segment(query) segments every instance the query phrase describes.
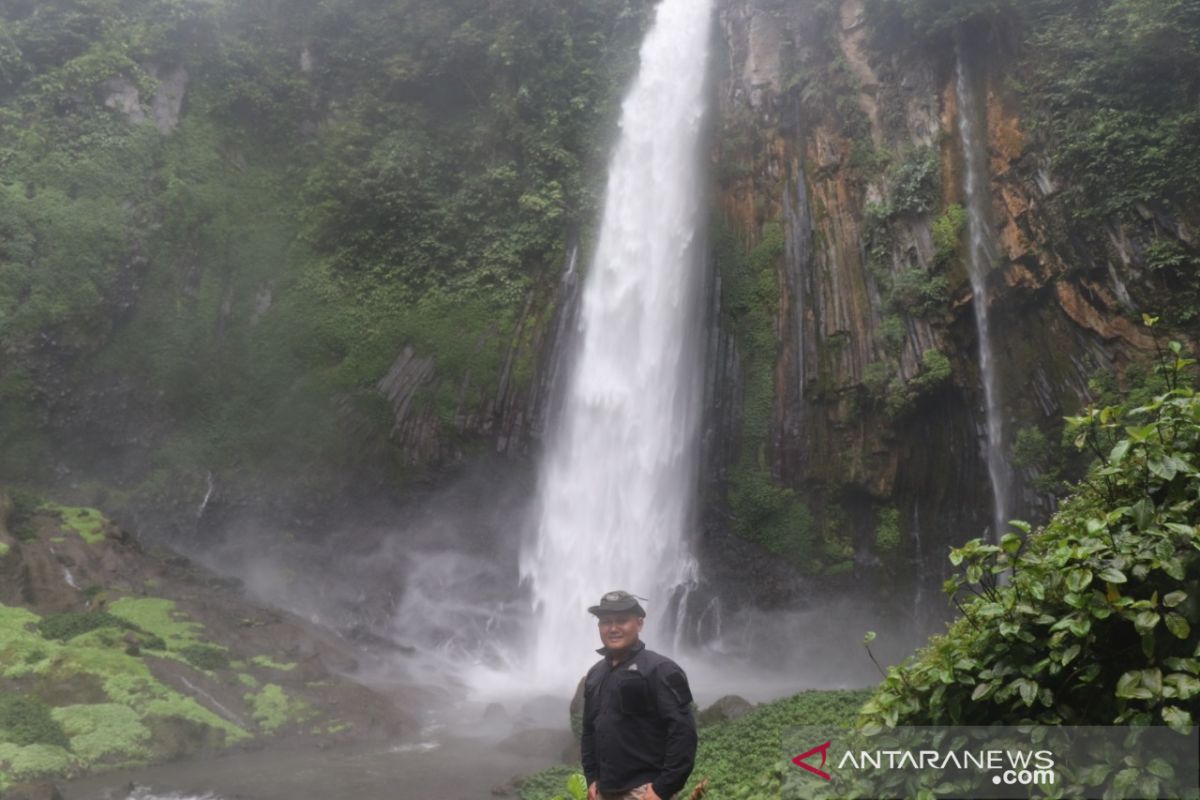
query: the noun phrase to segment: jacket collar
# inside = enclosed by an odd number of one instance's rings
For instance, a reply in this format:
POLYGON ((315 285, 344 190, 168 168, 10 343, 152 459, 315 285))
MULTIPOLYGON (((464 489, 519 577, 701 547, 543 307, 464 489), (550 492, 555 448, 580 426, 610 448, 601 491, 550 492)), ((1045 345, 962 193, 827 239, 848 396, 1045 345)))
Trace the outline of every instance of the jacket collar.
POLYGON ((604 657, 609 660, 615 655, 621 654, 621 660, 617 663, 619 664, 630 659, 645 648, 645 643, 639 639, 636 643, 626 650, 610 652, 608 647, 597 648, 596 652, 604 657))

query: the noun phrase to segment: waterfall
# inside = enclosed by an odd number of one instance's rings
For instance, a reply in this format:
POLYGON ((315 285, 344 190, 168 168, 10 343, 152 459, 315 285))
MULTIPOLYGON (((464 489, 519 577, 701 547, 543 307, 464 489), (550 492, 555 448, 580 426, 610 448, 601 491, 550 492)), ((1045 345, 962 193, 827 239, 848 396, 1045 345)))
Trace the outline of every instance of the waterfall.
POLYGON ((214 488, 214 484, 212 472, 208 470, 206 480, 206 492, 197 510, 196 515, 197 520, 201 519, 206 509, 212 494, 214 488))
POLYGON ((540 469, 536 525, 521 554, 521 578, 530 590, 536 616, 530 678, 542 687, 572 688, 600 645, 594 621, 585 611, 607 590, 621 588, 647 598, 648 623, 642 637, 658 648, 670 650, 667 607, 697 577, 686 534, 693 521, 701 390, 699 311, 703 243, 698 235, 703 193, 701 147, 712 0, 662 0, 640 52, 640 71, 622 106, 619 140, 610 161, 605 202, 596 251, 587 272, 563 404, 540 469))
POLYGON ((984 117, 960 43, 956 47, 957 72, 956 83, 958 122, 965 169, 964 191, 968 218, 969 252, 969 268, 978 338, 979 362, 985 401, 986 427, 985 458, 993 495, 992 536, 997 542, 1007 529, 1010 510, 1011 471, 1004 454, 1004 442, 1000 386, 995 367, 987 298, 987 279, 998 257, 990 231, 990 194, 987 178, 986 130, 981 127, 984 117))

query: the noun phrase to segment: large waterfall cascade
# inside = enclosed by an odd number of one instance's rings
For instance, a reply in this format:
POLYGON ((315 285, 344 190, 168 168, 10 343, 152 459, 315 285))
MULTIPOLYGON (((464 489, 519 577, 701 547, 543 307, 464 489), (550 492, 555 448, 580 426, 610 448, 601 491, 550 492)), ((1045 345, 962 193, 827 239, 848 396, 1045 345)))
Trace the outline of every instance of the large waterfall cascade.
POLYGON ((563 404, 541 468, 536 526, 521 555, 521 577, 531 590, 536 617, 529 672, 542 688, 572 688, 600 645, 593 618, 585 611, 607 590, 621 588, 647 598, 648 623, 643 638, 659 649, 669 649, 669 633, 661 625, 671 594, 694 580, 696 568, 685 536, 694 514, 701 369, 699 318, 702 248, 699 230, 703 200, 701 149, 712 0, 662 0, 640 53, 640 71, 622 106, 619 139, 609 165, 606 197, 597 247, 586 280, 563 404))
POLYGON ((964 162, 964 194, 968 217, 969 267, 978 337, 979 365, 983 385, 986 419, 986 462, 993 495, 992 537, 997 540, 1006 531, 1011 507, 1012 472, 1004 453, 1004 433, 1001 392, 995 362, 987 298, 987 280, 998 258, 990 227, 990 194, 987 175, 986 132, 981 126, 985 118, 961 44, 957 49, 956 93, 959 130, 964 162))

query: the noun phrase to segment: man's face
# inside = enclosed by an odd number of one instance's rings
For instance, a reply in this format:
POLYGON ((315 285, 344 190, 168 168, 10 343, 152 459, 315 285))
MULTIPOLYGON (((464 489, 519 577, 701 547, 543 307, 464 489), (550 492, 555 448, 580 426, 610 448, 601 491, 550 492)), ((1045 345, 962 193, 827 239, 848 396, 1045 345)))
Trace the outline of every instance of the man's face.
POLYGON ((644 618, 630 613, 608 613, 598 617, 598 624, 600 636, 603 645, 611 651, 623 651, 637 642, 644 623, 644 618))

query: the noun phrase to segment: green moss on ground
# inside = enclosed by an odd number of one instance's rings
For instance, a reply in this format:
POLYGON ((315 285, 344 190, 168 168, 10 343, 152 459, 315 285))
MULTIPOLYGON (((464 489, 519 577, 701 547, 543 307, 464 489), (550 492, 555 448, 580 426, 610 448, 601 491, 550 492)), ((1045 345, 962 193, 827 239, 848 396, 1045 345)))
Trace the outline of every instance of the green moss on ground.
POLYGON ((310 706, 302 700, 292 698, 277 684, 267 684, 258 693, 248 693, 243 697, 252 709, 252 717, 262 731, 269 734, 275 732, 284 725, 290 722, 301 722, 312 717, 314 713, 310 706))
POLYGON ((40 744, 21 746, 6 742, 0 742, 0 792, 6 782, 28 781, 39 778, 63 776, 74 772, 78 763, 67 750, 59 746, 40 744))
POLYGON ((64 526, 78 535, 88 544, 95 544, 105 540, 104 529, 107 523, 106 517, 99 511, 93 508, 65 506, 53 503, 43 505, 43 510, 51 511, 59 515, 64 526))
POLYGON ((65 747, 69 744, 67 736, 60 724, 52 717, 50 708, 38 698, 30 696, 5 693, 0 693, 0 740, 19 746, 42 744, 65 747))
POLYGON ((0 542, 0 558, 2 558, 8 554, 10 550, 10 546, 6 543, 0 542))
POLYGON ((139 758, 147 758, 151 732, 136 712, 128 706, 116 703, 68 706, 54 709, 51 717, 61 725, 70 741, 70 748, 83 764, 89 766, 105 760, 139 758))
MULTIPOLYGON (((109 702, 91 706, 70 706, 50 711, 51 721, 61 725, 79 763, 89 764, 100 758, 139 760, 145 756, 143 730, 150 730, 156 718, 190 721, 222 732, 226 745, 252 738, 250 733, 154 678, 143 658, 126 653, 121 628, 99 627, 61 641, 42 637, 36 630, 42 618, 26 610, 0 605, 0 664, 5 665, 2 674, 6 678, 37 676, 41 685, 50 687, 82 676, 95 680, 109 702)), ((120 610, 179 641, 195 632, 196 623, 179 621, 170 616, 173 602, 153 599, 114 602, 120 610)), ((31 759, 42 751, 21 754, 21 775, 25 775, 31 759)), ((15 748, 25 741, 0 733, 0 741, 15 748)), ((11 776, 19 774, 17 768, 0 765, 11 776)), ((295 714, 295 703, 283 706, 295 714)))
POLYGON ((133 625, 125 620, 105 612, 66 612, 45 617, 37 625, 38 630, 44 638, 65 641, 100 628, 133 629, 133 625))
POLYGON ((261 667, 285 671, 290 671, 295 669, 298 665, 293 662, 277 662, 266 655, 262 655, 251 658, 251 663, 261 667))
POLYGON ((109 613, 134 625, 138 628, 161 638, 170 650, 181 651, 188 646, 205 644, 199 637, 198 633, 204 629, 202 624, 186 618, 185 614, 177 610, 173 601, 159 598, 136 598, 126 597, 109 604, 108 609, 109 613))
POLYGON ((180 656, 189 663, 199 669, 210 672, 231 667, 228 653, 228 649, 217 645, 207 644, 191 644, 179 649, 180 656))

